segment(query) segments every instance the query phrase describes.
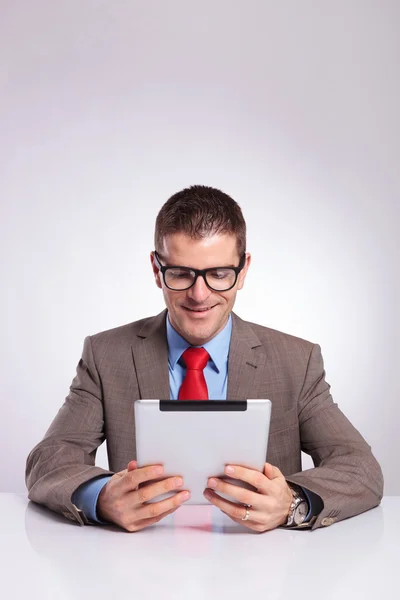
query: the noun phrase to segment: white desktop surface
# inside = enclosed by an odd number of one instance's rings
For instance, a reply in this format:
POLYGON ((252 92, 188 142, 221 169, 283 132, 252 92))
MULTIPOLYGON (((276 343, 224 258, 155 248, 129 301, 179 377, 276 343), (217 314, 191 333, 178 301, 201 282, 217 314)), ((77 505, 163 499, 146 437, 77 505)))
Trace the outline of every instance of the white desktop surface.
POLYGON ((1 596, 5 600, 69 600, 73 599, 106 600, 130 599, 135 600, 203 600, 218 599, 225 600, 338 599, 395 599, 400 597, 398 566, 400 547, 400 497, 385 497, 380 506, 361 515, 312 532, 281 530, 258 534, 234 523, 213 506, 184 506, 158 524, 140 532, 128 533, 116 528, 95 526, 80 526, 27 500, 25 495, 1 493, 0 498, 0 554, 1 596))

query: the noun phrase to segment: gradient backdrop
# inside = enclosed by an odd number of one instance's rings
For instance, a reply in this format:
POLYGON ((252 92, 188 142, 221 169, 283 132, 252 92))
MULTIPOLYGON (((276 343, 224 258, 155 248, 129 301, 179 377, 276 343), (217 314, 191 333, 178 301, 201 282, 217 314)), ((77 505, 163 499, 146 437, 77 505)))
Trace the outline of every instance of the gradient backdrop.
MULTIPOLYGON (((248 248, 254 259, 244 290, 238 295, 236 310, 241 317, 320 343, 335 400, 370 443, 385 472, 386 494, 400 494, 399 466, 399 220, 399 104, 400 3, 395 0, 203 1, 2 0, 0 4, 1 228, 1 352, 0 491, 24 492, 25 456, 41 438, 68 392, 85 336, 159 312, 163 307, 162 295, 153 282, 149 261, 155 217, 164 200, 181 188, 197 183, 219 187, 239 201, 248 223, 248 248)), ((104 446, 99 451, 99 465, 106 465, 104 446)))

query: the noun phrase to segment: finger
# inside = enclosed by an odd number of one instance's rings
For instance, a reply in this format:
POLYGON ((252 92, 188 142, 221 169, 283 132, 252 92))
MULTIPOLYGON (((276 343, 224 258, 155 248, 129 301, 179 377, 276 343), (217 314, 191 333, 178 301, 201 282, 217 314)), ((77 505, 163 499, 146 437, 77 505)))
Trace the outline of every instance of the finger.
POLYGON ((271 485, 269 480, 262 472, 244 467, 236 465, 227 465, 225 468, 225 474, 232 478, 241 480, 248 483, 254 487, 260 492, 267 495, 271 490, 271 485))
POLYGON ((259 533, 264 532, 268 530, 268 526, 260 522, 258 522, 248 519, 250 520, 243 521, 241 518, 240 520, 230 517, 231 519, 239 525, 245 526, 250 529, 254 531, 259 533))
POLYGON ((135 514, 139 520, 147 520, 156 518, 171 510, 174 510, 190 499, 190 492, 186 490, 173 495, 173 496, 158 502, 144 504, 135 511, 135 514))
POLYGON ((172 477, 159 481, 153 483, 149 483, 139 487, 132 495, 132 501, 133 505, 140 505, 150 501, 157 497, 168 492, 177 491, 183 486, 183 478, 178 476, 179 477, 172 477))
POLYGON ((281 471, 275 466, 269 463, 265 463, 264 468, 264 475, 270 480, 271 480, 283 477, 283 475, 281 471))
POLYGON ((249 519, 243 522, 243 524, 248 524, 250 520, 256 522, 260 519, 260 513, 253 508, 246 509, 246 507, 222 498, 212 490, 208 488, 204 491, 204 496, 214 505, 221 509, 221 511, 228 515, 228 516, 241 522, 246 513, 246 510, 249 510, 249 519))
POLYGON ((180 505, 178 505, 172 509, 156 517, 149 519, 144 519, 133 524, 132 528, 128 530, 133 532, 141 530, 155 524, 174 512, 178 509, 180 505))
POLYGON ((125 475, 121 480, 121 490, 126 493, 136 489, 141 483, 148 481, 157 479, 161 477, 164 473, 164 469, 162 465, 153 465, 149 466, 138 468, 132 471, 128 471, 125 475))
POLYGON ((227 482, 222 479, 214 478, 209 478, 207 484, 208 488, 210 488, 215 491, 229 496, 236 500, 245 504, 257 507, 262 497, 261 495, 255 492, 246 489, 237 485, 233 484, 227 482))

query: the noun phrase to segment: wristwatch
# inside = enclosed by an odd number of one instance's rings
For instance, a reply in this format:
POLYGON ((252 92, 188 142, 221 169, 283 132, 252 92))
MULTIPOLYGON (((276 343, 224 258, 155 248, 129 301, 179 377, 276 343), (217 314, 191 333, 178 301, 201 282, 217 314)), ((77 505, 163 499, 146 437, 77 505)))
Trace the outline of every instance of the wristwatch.
POLYGON ((287 520, 283 527, 294 527, 302 524, 305 520, 309 511, 309 507, 307 499, 302 489, 298 486, 294 484, 288 484, 292 492, 293 497, 292 502, 290 506, 287 520))

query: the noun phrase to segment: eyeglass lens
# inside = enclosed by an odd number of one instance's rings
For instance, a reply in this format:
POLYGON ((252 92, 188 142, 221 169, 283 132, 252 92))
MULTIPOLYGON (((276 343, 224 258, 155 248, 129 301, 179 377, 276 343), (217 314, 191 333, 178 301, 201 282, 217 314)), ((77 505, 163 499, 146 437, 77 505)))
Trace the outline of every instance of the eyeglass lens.
MULTIPOLYGON (((188 288, 192 285, 195 278, 195 273, 192 269, 174 268, 168 268, 165 272, 165 282, 167 286, 175 290, 183 290, 188 288)), ((223 291, 233 286, 236 278, 236 274, 234 270, 229 268, 221 268, 213 270, 207 272, 205 276, 207 285, 216 290, 223 291)))

